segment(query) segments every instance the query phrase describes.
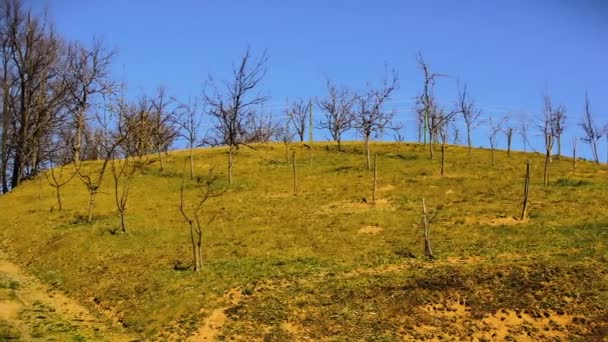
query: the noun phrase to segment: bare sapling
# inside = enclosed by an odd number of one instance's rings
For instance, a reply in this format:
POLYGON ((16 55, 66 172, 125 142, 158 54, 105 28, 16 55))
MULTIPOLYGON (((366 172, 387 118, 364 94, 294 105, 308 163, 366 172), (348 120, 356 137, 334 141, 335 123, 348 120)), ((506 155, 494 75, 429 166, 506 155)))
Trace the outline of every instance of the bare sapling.
POLYGON ((193 267, 194 271, 198 272, 202 269, 203 259, 203 254, 202 250, 203 242, 203 230, 207 227, 209 227, 216 217, 214 216, 204 222, 203 208, 209 199, 220 196, 223 193, 216 189, 214 185, 217 179, 213 172, 214 167, 211 167, 206 178, 198 177, 191 181, 195 193, 193 197, 189 199, 186 198, 185 190, 186 176, 182 177, 182 183, 180 189, 180 199, 179 210, 184 219, 188 224, 192 249, 193 267))
POLYGON ((422 223, 423 229, 424 247, 424 251, 425 257, 431 260, 434 258, 431 245, 430 236, 430 228, 432 223, 436 217, 440 209, 437 209, 434 214, 430 215, 427 209, 426 203, 424 198, 422 198, 422 223))
POLYGON ((599 141, 603 134, 602 129, 596 125, 590 109, 590 102, 589 98, 587 94, 585 94, 585 109, 582 121, 579 124, 583 129, 585 135, 580 139, 584 142, 590 145, 593 157, 596 164, 599 164, 599 158, 597 145, 599 141))
MULTIPOLYGON (((43 173, 47 181, 55 190, 57 202, 58 210, 62 210, 63 209, 61 193, 61 188, 68 184, 73 178, 77 175, 78 171, 75 164, 68 164, 60 163, 60 165, 51 168, 43 173), (66 168, 71 169, 66 177, 65 174, 66 168)), ((52 163, 53 158, 50 153, 50 159, 52 163)))
POLYGON ((495 150, 497 143, 498 133, 502 130, 502 126, 508 118, 507 116, 501 118, 501 119, 497 121, 491 117, 489 119, 489 126, 490 130, 489 135, 489 139, 491 150, 491 165, 494 166, 495 164, 495 150))
POLYGON ((523 205, 521 216, 521 220, 523 221, 527 219, 528 204, 529 196, 530 174, 530 161, 528 160, 526 164, 526 172, 524 184, 523 205))
POLYGON ((122 233, 127 233, 127 228, 125 218, 127 207, 127 202, 132 183, 132 179, 136 169, 135 160, 131 160, 127 157, 121 160, 114 156, 111 161, 110 167, 114 182, 114 194, 115 202, 120 218, 120 226, 122 233))

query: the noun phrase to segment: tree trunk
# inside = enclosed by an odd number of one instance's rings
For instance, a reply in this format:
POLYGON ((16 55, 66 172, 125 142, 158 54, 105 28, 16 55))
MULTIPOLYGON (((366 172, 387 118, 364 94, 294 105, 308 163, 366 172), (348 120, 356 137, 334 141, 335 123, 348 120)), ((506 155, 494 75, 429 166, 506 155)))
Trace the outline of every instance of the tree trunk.
POLYGON ((366 134, 364 137, 364 146, 366 157, 366 162, 367 170, 371 170, 370 152, 369 143, 369 139, 370 139, 369 135, 366 134))
POLYGON ((232 186, 233 184, 233 178, 232 174, 233 164, 233 146, 230 146, 229 148, 228 159, 228 177, 229 185, 232 186))
POLYGON ((556 138, 557 140, 557 158, 559 159, 561 156, 561 134, 559 136, 558 134, 556 138))
POLYGON ((289 146, 287 142, 284 142, 285 154, 285 161, 288 166, 289 164, 289 146))
POLYGON ((62 211, 62 203, 60 191, 60 187, 59 186, 55 186, 56 192, 57 201, 58 205, 58 210, 62 211))
POLYGON ((293 172, 293 191, 294 195, 297 195, 298 193, 297 170, 296 172, 296 159, 295 157, 296 153, 294 150, 292 153, 293 172))
POLYGON ((467 125, 467 135, 468 151, 469 157, 472 153, 472 143, 471 138, 470 125, 467 125))
POLYGON ((373 185, 372 198, 372 202, 374 205, 376 201, 377 181, 377 177, 378 171, 377 166, 378 168, 377 161, 377 153, 375 153, 374 156, 374 160, 373 179, 373 185))
POLYGON ((78 164, 81 160, 81 156, 82 140, 84 132, 84 111, 77 115, 76 122, 76 128, 74 144, 73 151, 73 160, 74 164, 78 164))
POLYGON ((193 148, 191 145, 190 150, 190 157, 189 155, 190 163, 190 179, 193 179, 194 175, 194 169, 193 148))
POLYGON ((572 168, 574 174, 576 171, 576 153, 577 141, 577 137, 574 137, 573 142, 573 149, 572 164, 572 168))
POLYGON ((430 239, 430 223, 428 219, 428 215, 425 200, 423 197, 422 202, 422 220, 424 232, 424 252, 426 257, 432 260, 433 256, 430 239))
POLYGON ((511 128, 509 128, 507 135, 508 148, 507 151, 507 157, 510 157, 511 147, 512 137, 513 129, 511 128))
POLYGON ((432 160, 434 157, 433 152, 433 134, 429 132, 429 158, 432 160))
POLYGON ((96 191, 93 192, 90 192, 90 198, 89 202, 88 211, 87 223, 91 223, 92 222, 93 214, 94 203, 95 204, 96 191))
POLYGON ((442 178, 444 176, 444 172, 445 156, 445 140, 442 144, 441 149, 441 174, 442 178))
POLYGON ((523 204, 523 206, 521 216, 521 220, 526 220, 527 218, 528 201, 529 197, 530 172, 530 162, 528 159, 526 166, 526 173, 524 185, 523 204))
POLYGON ((161 173, 164 169, 164 161, 160 147, 158 150, 157 148, 157 153, 159 158, 160 168, 161 173))
POLYGON ((123 233, 126 233, 126 225, 124 212, 124 208, 123 208, 120 210, 119 211, 121 219, 121 228, 123 233))
POLYGON ((195 239, 194 232, 194 222, 189 221, 190 229, 190 233, 191 241, 193 256, 193 267, 195 272, 199 271, 198 255, 197 246, 195 239))
POLYGON ((196 232, 197 234, 197 271, 201 271, 203 262, 202 247, 202 238, 203 240, 202 233, 202 229, 200 226, 196 232))
POLYGON ((491 165, 494 166, 495 166, 495 157, 494 148, 495 147, 491 146, 491 165))
POLYGON ((549 171, 550 155, 550 151, 548 148, 546 152, 544 167, 543 180, 543 185, 546 186, 548 185, 549 179, 549 171))

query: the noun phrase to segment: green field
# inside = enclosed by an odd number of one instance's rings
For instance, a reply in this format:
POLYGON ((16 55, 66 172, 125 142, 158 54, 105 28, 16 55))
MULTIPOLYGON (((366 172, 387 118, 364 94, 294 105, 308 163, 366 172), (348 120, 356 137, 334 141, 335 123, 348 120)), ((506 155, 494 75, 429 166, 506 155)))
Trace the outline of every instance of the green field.
MULTIPOLYGON (((608 331, 608 167, 579 160, 573 173, 571 158, 555 158, 551 164, 549 185, 544 187, 542 178, 544 155, 497 151, 495 167, 490 166, 490 150, 474 149, 470 157, 465 147, 447 146, 445 175, 440 177, 440 152, 430 161, 425 146, 403 143, 374 143, 371 150, 378 154, 378 187, 376 203, 371 203, 373 173, 366 169, 361 143, 347 143, 341 152, 332 143, 316 143, 311 167, 308 147, 293 143, 297 159, 298 195, 293 194, 292 166, 285 161, 283 144, 257 145, 239 150, 234 169, 235 184, 229 189, 225 180, 226 148, 211 148, 195 150, 196 175, 203 178, 212 164, 220 178, 217 187, 226 189, 221 196, 209 200, 203 210, 204 219, 216 217, 204 230, 203 271, 196 273, 188 268, 192 259, 189 230, 178 209, 182 180, 188 155, 186 151, 170 152, 163 172, 153 155, 135 175, 128 204, 126 234, 115 233, 120 221, 114 204, 112 176, 107 175, 90 224, 85 223, 88 195, 82 182, 76 177, 63 190, 63 211, 58 211, 54 190, 41 176, 0 197, 0 247, 25 270, 88 307, 123 325, 129 332, 146 340, 186 339, 251 340, 348 340, 393 341, 424 339, 529 340, 553 339, 574 340, 602 339, 608 331), (421 219, 423 196, 430 211, 439 210, 430 232, 435 259, 424 259, 421 219), (525 165, 530 159, 532 170, 528 221, 520 221, 525 165)), ((194 188, 187 182, 188 196, 194 195, 194 188)))

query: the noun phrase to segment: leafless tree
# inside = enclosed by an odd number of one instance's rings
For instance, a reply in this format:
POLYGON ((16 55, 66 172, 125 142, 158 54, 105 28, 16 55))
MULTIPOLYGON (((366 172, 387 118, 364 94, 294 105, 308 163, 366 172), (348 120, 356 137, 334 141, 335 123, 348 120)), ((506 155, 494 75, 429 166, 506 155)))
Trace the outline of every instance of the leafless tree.
POLYGON ((210 114, 216 121, 216 134, 221 142, 229 147, 228 156, 228 176, 229 184, 233 185, 233 174, 234 156, 239 146, 245 144, 243 140, 244 125, 248 118, 254 114, 254 107, 267 101, 268 97, 255 93, 264 77, 267 69, 268 57, 265 51, 258 59, 252 57, 251 51, 248 47, 240 60, 233 68, 232 79, 225 84, 224 90, 220 89, 212 77, 204 94, 204 98, 210 114))
POLYGON ((284 146, 285 152, 285 160, 286 164, 289 164, 289 145, 293 142, 295 134, 292 130, 292 118, 289 116, 287 116, 284 121, 283 125, 278 126, 274 131, 276 139, 282 142, 284 146))
POLYGON ((512 141, 512 138, 514 130, 513 127, 507 127, 503 129, 507 139, 507 157, 510 157, 512 141))
POLYGON ((49 164, 49 169, 43 173, 48 182, 55 190, 58 208, 60 211, 63 209, 61 193, 61 189, 71 181, 77 174, 78 170, 76 169, 76 165, 68 164, 70 161, 65 158, 58 157, 55 151, 49 150, 47 153, 49 164))
POLYGON ((446 112, 442 109, 437 107, 435 103, 429 110, 428 124, 429 146, 429 158, 433 160, 434 145, 440 137, 442 133, 447 134, 446 131, 449 124, 454 118, 457 113, 456 111, 446 112))
MULTIPOLYGON (((91 223, 93 218, 93 210, 95 205, 96 197, 100 190, 102 184, 105 179, 107 168, 113 157, 116 150, 129 136, 129 128, 123 125, 121 129, 117 128, 113 132, 109 125, 111 120, 105 115, 97 115, 97 120, 100 124, 100 133, 101 137, 99 141, 101 145, 99 151, 102 162, 90 163, 86 166, 81 162, 78 166, 78 176, 85 186, 89 195, 89 200, 86 223, 91 223)), ((110 106, 110 111, 115 113, 118 121, 116 126, 121 127, 121 119, 129 108, 122 97, 110 106)))
POLYGON ((491 165, 494 166, 495 164, 495 149, 497 145, 498 134, 502 131, 502 127, 505 122, 508 118, 506 116, 499 119, 498 122, 495 118, 490 117, 488 121, 489 125, 489 139, 491 150, 491 165))
POLYGON ((188 145, 189 153, 189 161, 190 179, 194 179, 194 150, 201 143, 199 135, 202 122, 202 115, 198 108, 199 104, 197 99, 195 99, 188 103, 181 104, 178 108, 178 116, 177 123, 180 132, 180 136, 185 139, 188 145))
POLYGON ((64 121, 62 117, 62 106, 65 89, 60 77, 61 53, 62 42, 44 18, 40 19, 29 11, 24 10, 20 0, 0 2, 0 11, 1 62, 2 90, 2 161, 1 170, 4 192, 19 185, 24 178, 37 174, 45 159, 45 143, 54 130, 64 121))
POLYGON ((398 88, 399 79, 397 72, 393 70, 390 77, 385 77, 382 87, 377 89, 371 88, 366 91, 362 94, 356 96, 355 101, 355 109, 353 112, 353 127, 363 136, 364 142, 364 147, 366 158, 366 166, 369 171, 371 168, 370 151, 369 144, 372 134, 379 135, 384 129, 388 128, 395 114, 392 110, 387 111, 383 108, 385 103, 398 88))
POLYGON ((181 214, 189 226, 193 257, 193 263, 194 271, 198 272, 202 269, 203 255, 202 251, 203 239, 203 230, 214 222, 215 216, 204 222, 203 209, 209 199, 220 196, 222 192, 216 189, 215 185, 217 178, 213 173, 214 168, 211 167, 206 178, 197 177, 191 184, 194 188, 195 193, 193 198, 186 198, 186 179, 183 177, 180 189, 180 200, 179 209, 181 214))
POLYGON ((291 104, 290 108, 288 110, 288 115, 292 123, 296 133, 301 142, 304 142, 307 125, 308 120, 309 122, 309 117, 311 102, 309 101, 305 102, 301 98, 291 104))
POLYGON ((480 110, 476 109, 474 102, 470 97, 468 93, 467 84, 465 83, 462 88, 458 87, 458 93, 457 112, 462 115, 465 122, 467 133, 467 142, 469 154, 470 156, 472 149, 472 143, 471 134, 472 130, 480 124, 480 119, 481 114, 480 110))
POLYGON ((566 114, 566 107, 562 105, 558 105, 553 111, 551 117, 551 124, 553 128, 554 138, 557 144, 557 157, 559 158, 561 155, 561 138, 565 128, 566 114))
POLYGON ((595 162, 599 165, 599 158, 597 146, 598 142, 601 138, 603 133, 600 127, 595 124, 591 111, 589 98, 587 92, 585 95, 585 111, 582 120, 579 124, 583 129, 585 135, 580 139, 591 146, 592 154, 595 162))
POLYGON ((121 221, 121 231, 126 234, 127 230, 127 227, 125 219, 128 198, 132 183, 133 176, 136 170, 136 166, 133 159, 126 156, 122 159, 117 158, 117 153, 115 153, 111 158, 111 172, 114 182, 114 194, 115 202, 121 221))
POLYGON ((434 257, 431 246, 430 235, 430 231, 431 225, 436 219, 438 215, 442 208, 442 206, 438 206, 431 214, 427 208, 426 202, 424 198, 422 198, 422 223, 424 243, 424 250, 425 256, 431 261, 434 257))
POLYGON ((319 101, 319 105, 325 113, 325 121, 321 121, 320 128, 328 130, 333 140, 337 142, 338 146, 338 150, 342 150, 341 146, 342 134, 351 129, 353 125, 353 117, 352 108, 355 102, 355 96, 346 88, 339 89, 331 80, 327 80, 327 87, 328 93, 327 97, 319 101))
POLYGON ((159 87, 156 96, 152 101, 151 126, 151 134, 152 144, 159 158, 160 170, 162 172, 164 168, 163 151, 167 151, 169 147, 179 135, 177 116, 176 111, 173 106, 175 101, 166 95, 166 91, 164 87, 159 87))
POLYGON ((530 145, 528 137, 528 122, 524 119, 520 119, 518 132, 522 139, 523 144, 524 152, 527 152, 527 147, 530 145))
POLYGON ((67 90, 66 103, 68 110, 72 117, 73 124, 75 129, 73 143, 73 163, 80 163, 85 127, 87 118, 86 116, 92 101, 94 100, 95 95, 101 95, 103 96, 111 94, 115 91, 116 85, 110 80, 109 75, 111 61, 116 53, 115 51, 109 51, 104 48, 102 41, 94 41, 91 48, 87 48, 77 43, 72 43, 68 46, 62 78, 67 90))
MULTIPOLYGON (((433 139, 430 124, 431 118, 437 110, 437 106, 434 94, 434 90, 436 79, 446 75, 431 72, 430 67, 424 60, 421 52, 419 52, 417 56, 418 67, 423 71, 424 81, 422 93, 417 97, 417 112, 423 124, 423 133, 424 145, 426 145, 427 135, 432 142, 433 139)), ((431 158, 432 160, 432 146, 431 148, 431 158)))

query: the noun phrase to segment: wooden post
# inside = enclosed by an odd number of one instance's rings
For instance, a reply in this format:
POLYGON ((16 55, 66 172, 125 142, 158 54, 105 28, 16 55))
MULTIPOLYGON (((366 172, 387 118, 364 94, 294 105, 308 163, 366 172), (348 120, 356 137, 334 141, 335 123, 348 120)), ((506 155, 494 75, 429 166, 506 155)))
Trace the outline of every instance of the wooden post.
POLYGON ((294 195, 297 195, 298 193, 297 179, 296 164, 296 160, 295 156, 296 152, 294 150, 292 153, 293 175, 293 191, 294 195))
POLYGON ((424 232, 424 251, 425 255, 427 258, 432 259, 433 257, 431 245, 430 240, 430 222, 428 216, 425 200, 426 199, 422 198, 422 221, 424 232))
POLYGON ((373 185, 372 200, 372 204, 375 204, 376 199, 377 183, 377 154, 378 153, 374 154, 374 161, 373 180, 373 185))
POLYGON ((523 204, 522 212, 521 216, 521 220, 526 220, 527 218, 528 201, 529 197, 530 172, 530 161, 528 160, 526 164, 526 173, 524 185, 523 204))

